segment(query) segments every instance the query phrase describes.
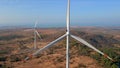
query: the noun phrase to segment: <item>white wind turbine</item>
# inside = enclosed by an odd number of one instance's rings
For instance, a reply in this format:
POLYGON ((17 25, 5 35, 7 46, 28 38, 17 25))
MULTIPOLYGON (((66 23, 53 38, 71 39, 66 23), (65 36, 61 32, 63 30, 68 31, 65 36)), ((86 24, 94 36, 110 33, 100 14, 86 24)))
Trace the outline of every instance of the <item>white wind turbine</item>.
POLYGON ((112 61, 115 61, 107 55, 105 54, 101 51, 97 49, 93 46, 87 42, 83 39, 79 37, 75 36, 70 33, 70 0, 68 0, 67 11, 67 15, 66 18, 67 16, 66 21, 67 28, 66 26, 67 30, 66 33, 60 37, 53 41, 49 43, 49 44, 42 48, 37 51, 31 55, 26 58, 25 58, 24 62, 25 61, 32 57, 33 56, 39 55, 40 53, 54 45, 56 43, 63 39, 65 36, 66 38, 66 68, 69 68, 69 38, 71 37, 76 40, 87 46, 92 49, 101 54, 112 61))
POLYGON ((37 49, 38 48, 36 42, 37 44, 36 40, 37 42, 37 36, 41 39, 42 39, 41 36, 38 32, 36 26, 37 28, 38 21, 36 21, 34 27, 34 49, 37 49))

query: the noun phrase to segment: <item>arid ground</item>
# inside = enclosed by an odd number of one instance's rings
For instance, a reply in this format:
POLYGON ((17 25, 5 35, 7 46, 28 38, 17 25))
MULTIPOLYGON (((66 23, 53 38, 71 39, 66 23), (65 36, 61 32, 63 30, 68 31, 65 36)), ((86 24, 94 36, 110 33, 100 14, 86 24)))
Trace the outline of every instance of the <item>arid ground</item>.
MULTIPOLYGON (((65 37, 63 40, 51 47, 47 50, 43 52, 36 56, 32 57, 27 61, 25 62, 21 60, 23 60, 28 56, 30 55, 39 49, 45 46, 51 42, 52 41, 63 35, 66 31, 66 29, 64 28, 37 28, 38 31, 42 38, 37 37, 37 44, 38 48, 37 49, 33 49, 34 43, 34 33, 32 29, 30 28, 18 28, 14 29, 1 29, 0 32, 0 68, 65 68, 66 63, 66 42, 65 37)), ((99 49, 117 61, 119 61, 120 59, 120 27, 72 27, 71 29, 71 33, 84 39, 90 43, 95 47, 99 49)), ((115 63, 113 62, 91 49, 77 41, 71 38, 70 39, 70 68, 117 68, 117 63, 115 63)))

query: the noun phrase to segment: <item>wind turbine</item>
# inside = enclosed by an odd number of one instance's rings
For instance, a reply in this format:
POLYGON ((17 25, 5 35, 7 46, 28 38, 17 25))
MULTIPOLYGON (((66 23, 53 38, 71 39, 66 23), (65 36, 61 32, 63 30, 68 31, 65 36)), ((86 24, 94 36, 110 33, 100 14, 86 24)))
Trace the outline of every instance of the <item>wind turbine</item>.
POLYGON ((19 55, 20 54, 23 53, 27 53, 32 51, 35 50, 35 52, 37 48, 38 50, 38 47, 36 43, 37 43, 37 38, 38 36, 41 41, 42 39, 41 33, 40 35, 39 32, 38 33, 37 28, 38 20, 36 20, 36 22, 34 24, 33 28, 29 30, 25 30, 28 31, 33 31, 34 33, 34 42, 33 47, 28 50, 29 49, 27 49, 20 51, 19 55))
POLYGON ((37 49, 38 48, 36 42, 37 44, 36 40, 37 42, 37 36, 41 39, 42 39, 41 36, 38 32, 36 26, 37 28, 38 21, 36 21, 34 27, 34 49, 37 49))
POLYGON ((114 61, 112 58, 105 54, 101 51, 97 49, 93 46, 87 42, 85 40, 81 38, 71 34, 70 31, 70 0, 68 0, 67 11, 66 20, 66 24, 67 26, 66 27, 67 29, 65 34, 53 41, 49 43, 49 44, 42 48, 37 51, 31 55, 25 58, 25 61, 32 57, 33 56, 39 55, 39 54, 52 46, 56 43, 63 39, 65 36, 66 38, 66 68, 69 68, 69 59, 70 61, 69 56, 69 38, 71 37, 76 40, 80 42, 90 48, 101 54, 112 61, 114 61))

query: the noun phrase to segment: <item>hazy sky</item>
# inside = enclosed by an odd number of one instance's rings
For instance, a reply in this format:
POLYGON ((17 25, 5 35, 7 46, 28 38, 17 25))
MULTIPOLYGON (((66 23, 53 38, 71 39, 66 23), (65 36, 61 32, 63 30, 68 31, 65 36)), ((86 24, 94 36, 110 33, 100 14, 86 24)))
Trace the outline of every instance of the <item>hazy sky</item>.
MULTIPOLYGON (((67 0, 0 0, 0 26, 4 26, 13 25, 13 26, 18 25, 25 25, 32 26, 36 20, 39 20, 39 26, 43 27, 66 26, 66 12, 67 0)), ((74 26, 120 26, 120 0, 71 0, 71 25, 74 26)))

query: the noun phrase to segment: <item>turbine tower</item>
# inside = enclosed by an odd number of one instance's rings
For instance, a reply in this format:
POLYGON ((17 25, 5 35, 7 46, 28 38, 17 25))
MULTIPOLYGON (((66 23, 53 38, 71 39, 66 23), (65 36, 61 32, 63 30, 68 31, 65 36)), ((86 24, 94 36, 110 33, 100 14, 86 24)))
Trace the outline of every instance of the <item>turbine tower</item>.
POLYGON ((66 35, 67 33, 66 42, 66 68, 69 68, 69 43, 70 31, 70 0, 68 0, 67 9, 66 22, 67 27, 66 25, 67 29, 66 32, 67 30, 66 35))
POLYGON ((70 0, 68 0, 67 9, 66 22, 67 27, 66 25, 66 27, 67 29, 65 34, 53 41, 49 43, 49 44, 42 48, 37 51, 31 55, 27 57, 26 57, 24 61, 28 60, 29 59, 33 56, 39 55, 39 54, 52 46, 56 43, 63 39, 65 36, 66 38, 66 68, 69 68, 69 38, 71 37, 76 40, 80 42, 90 48, 94 50, 104 56, 112 61, 114 61, 112 58, 105 54, 101 51, 97 49, 93 46, 87 42, 83 39, 79 37, 75 36, 70 33, 70 0))

